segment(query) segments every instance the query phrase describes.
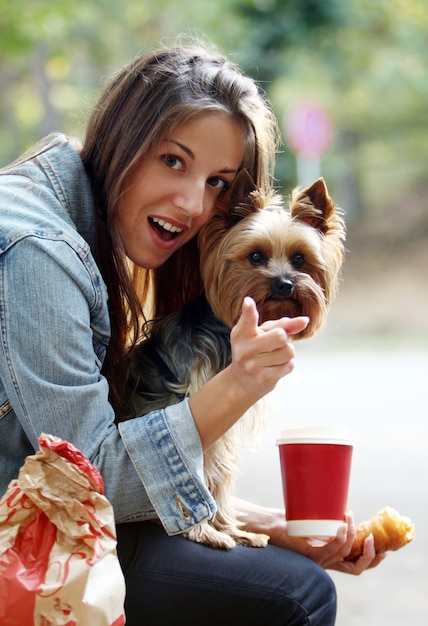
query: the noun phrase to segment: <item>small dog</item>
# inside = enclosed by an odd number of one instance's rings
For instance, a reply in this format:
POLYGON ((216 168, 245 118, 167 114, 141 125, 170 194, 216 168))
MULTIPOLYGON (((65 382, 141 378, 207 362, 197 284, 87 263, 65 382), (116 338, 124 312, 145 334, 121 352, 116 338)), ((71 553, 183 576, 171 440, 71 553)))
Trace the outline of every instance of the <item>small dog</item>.
MULTIPOLYGON (((132 353, 129 382, 132 410, 125 420, 175 403, 199 389, 204 383, 231 363, 230 331, 240 316, 243 298, 248 295, 256 301, 261 323, 269 319, 304 315, 310 318, 309 326, 294 339, 310 337, 320 329, 336 291, 342 263, 345 228, 343 219, 329 196, 323 179, 319 179, 303 191, 297 188, 293 191, 289 211, 284 208, 280 196, 273 192, 267 198, 256 190, 248 172, 242 171, 218 204, 215 213, 199 233, 200 267, 205 293, 175 313, 151 324, 148 338, 140 343, 132 353)), ((261 547, 267 544, 269 536, 243 531, 231 504, 237 456, 244 431, 253 432, 259 420, 255 411, 250 411, 204 453, 204 470, 206 483, 219 508, 211 520, 198 524, 185 533, 188 539, 219 548, 233 548, 237 543, 261 547)))

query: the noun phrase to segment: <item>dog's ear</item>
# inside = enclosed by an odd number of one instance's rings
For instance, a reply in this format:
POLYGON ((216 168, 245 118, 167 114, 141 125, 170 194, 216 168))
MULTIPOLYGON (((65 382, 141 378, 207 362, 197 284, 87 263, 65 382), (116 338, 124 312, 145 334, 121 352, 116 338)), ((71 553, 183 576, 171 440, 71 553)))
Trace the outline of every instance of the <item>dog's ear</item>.
POLYGON ((260 209, 255 206, 256 198, 260 195, 250 174, 246 169, 242 169, 237 174, 228 189, 218 197, 213 214, 207 222, 202 227, 198 236, 198 245, 201 252, 201 259, 205 259, 210 252, 219 242, 225 233, 232 228, 245 217, 260 209))
POLYGON ((225 195, 227 195, 230 206, 239 204, 247 199, 252 192, 256 191, 256 186, 248 170, 244 169, 239 171, 225 195))
POLYGON ((258 209, 256 205, 256 198, 259 194, 255 184, 250 174, 246 169, 242 169, 238 173, 227 191, 219 197, 215 213, 233 224, 237 222, 258 209))
MULTIPOLYGON (((301 220, 317 230, 325 234, 329 229, 329 220, 335 215, 335 206, 328 193, 327 187, 323 178, 321 177, 304 190, 297 188, 293 191, 290 212, 292 217, 301 220)), ((335 218, 336 222, 338 218, 336 214, 335 218)))

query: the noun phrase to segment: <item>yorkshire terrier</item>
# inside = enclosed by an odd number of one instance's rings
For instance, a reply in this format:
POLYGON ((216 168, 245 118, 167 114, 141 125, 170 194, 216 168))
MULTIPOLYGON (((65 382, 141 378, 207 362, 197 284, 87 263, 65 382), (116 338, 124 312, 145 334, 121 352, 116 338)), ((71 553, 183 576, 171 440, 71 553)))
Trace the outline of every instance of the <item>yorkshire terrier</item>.
MULTIPOLYGON (((131 356, 129 385, 132 409, 125 419, 176 403, 185 397, 190 396, 231 361, 230 330, 238 321, 244 297, 251 296, 256 303, 261 323, 267 320, 304 315, 310 318, 308 326, 293 339, 312 337, 323 325, 331 302, 336 292, 342 263, 345 227, 341 214, 329 196, 324 180, 320 178, 305 190, 297 188, 293 191, 289 209, 284 208, 281 197, 273 191, 266 196, 257 191, 248 173, 244 170, 236 178, 231 188, 223 195, 214 213, 199 233, 200 268, 205 293, 165 319, 152 322, 148 338, 138 345, 131 356)), ((204 453, 204 469, 206 484, 216 501, 217 510, 212 519, 198 524, 184 534, 188 539, 219 548, 233 548, 236 543, 260 547, 265 546, 270 538, 266 535, 247 532, 242 529, 231 503, 239 449, 243 433, 255 430, 258 412, 250 411, 204 453)))

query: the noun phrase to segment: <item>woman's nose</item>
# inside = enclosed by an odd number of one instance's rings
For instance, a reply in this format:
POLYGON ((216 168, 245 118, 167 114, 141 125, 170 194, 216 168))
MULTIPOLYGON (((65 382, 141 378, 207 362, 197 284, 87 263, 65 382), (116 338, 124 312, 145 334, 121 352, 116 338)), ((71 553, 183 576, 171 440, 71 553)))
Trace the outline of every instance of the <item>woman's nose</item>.
POLYGON ((182 186, 176 196, 176 204, 187 216, 194 217, 200 216, 204 210, 204 200, 206 187, 205 182, 188 182, 182 186))

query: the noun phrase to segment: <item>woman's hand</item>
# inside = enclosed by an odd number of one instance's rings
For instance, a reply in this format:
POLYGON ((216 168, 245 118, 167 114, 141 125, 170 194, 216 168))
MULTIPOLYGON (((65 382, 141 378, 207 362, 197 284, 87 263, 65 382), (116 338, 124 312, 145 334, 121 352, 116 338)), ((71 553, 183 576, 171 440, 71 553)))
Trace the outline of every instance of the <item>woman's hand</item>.
POLYGON ((364 543, 363 554, 359 559, 353 562, 344 560, 349 555, 355 535, 355 525, 352 513, 346 513, 346 522, 340 526, 336 537, 323 545, 315 545, 306 538, 289 536, 286 529, 285 512, 281 509, 273 509, 260 506, 236 499, 235 506, 244 524, 245 530, 265 533, 270 536, 270 543, 302 554, 313 560, 325 569, 329 569, 359 576, 364 571, 377 566, 385 557, 384 553, 375 554, 373 536, 367 537, 364 543))
POLYGON ((233 374, 238 382, 247 393, 259 399, 274 389, 279 380, 294 369, 294 348, 289 339, 289 335, 296 334, 305 329, 309 321, 308 317, 284 318, 268 321, 258 326, 259 317, 255 302, 247 296, 243 303, 241 316, 236 325, 231 331, 232 365, 233 374))
POLYGON ((373 535, 369 535, 365 540, 362 555, 355 561, 347 561, 346 558, 349 554, 355 537, 355 525, 352 513, 346 513, 346 522, 339 529, 335 538, 322 545, 317 545, 306 538, 290 537, 285 541, 287 547, 303 554, 315 561, 325 569, 329 569, 355 575, 359 575, 364 571, 372 568, 376 566, 387 556, 383 553, 375 554, 373 535))
POLYGON ((309 321, 307 317, 283 318, 266 322, 258 326, 259 317, 255 303, 251 298, 245 298, 240 319, 231 332, 232 361, 230 365, 212 378, 205 385, 189 398, 189 405, 198 430, 203 448, 207 448, 221 436, 254 404, 273 389, 281 378, 293 370, 295 352, 288 336, 302 331, 307 325, 309 321))

